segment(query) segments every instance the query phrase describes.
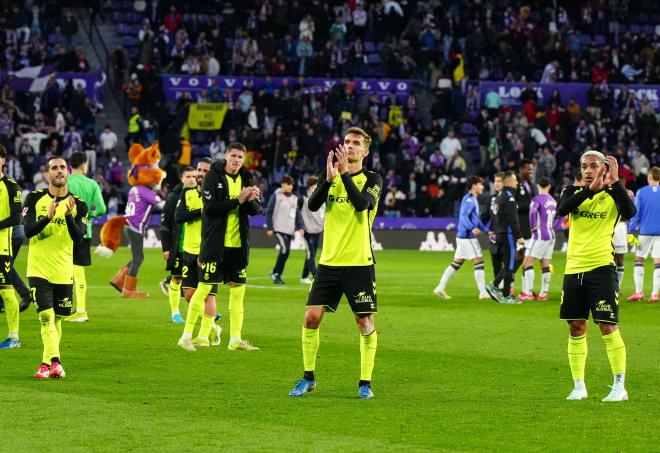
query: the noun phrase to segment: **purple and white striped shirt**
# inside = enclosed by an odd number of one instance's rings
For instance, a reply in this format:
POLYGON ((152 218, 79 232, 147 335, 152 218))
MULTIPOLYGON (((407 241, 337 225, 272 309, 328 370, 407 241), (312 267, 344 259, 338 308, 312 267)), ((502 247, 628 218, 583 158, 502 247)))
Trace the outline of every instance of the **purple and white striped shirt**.
POLYGON ((555 232, 553 226, 557 208, 557 202, 550 194, 539 194, 532 199, 530 206, 529 219, 530 217, 530 227, 532 231, 532 239, 539 240, 548 240, 555 239, 555 232))
POLYGON ((146 226, 149 222, 149 218, 153 207, 161 203, 161 200, 155 191, 144 186, 133 186, 128 193, 128 199, 124 216, 130 227, 144 235, 146 226))

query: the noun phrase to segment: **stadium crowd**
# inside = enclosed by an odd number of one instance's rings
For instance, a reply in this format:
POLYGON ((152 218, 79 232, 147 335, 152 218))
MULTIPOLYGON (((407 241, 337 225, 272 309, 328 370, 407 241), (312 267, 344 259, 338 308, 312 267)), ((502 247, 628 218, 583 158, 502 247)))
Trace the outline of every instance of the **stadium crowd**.
MULTIPOLYGON (((290 174, 301 189, 309 175, 318 173, 329 150, 336 146, 348 126, 357 125, 369 131, 374 139, 367 166, 383 175, 385 195, 379 209, 388 216, 440 216, 456 214, 467 174, 479 174, 490 180, 497 171, 513 168, 522 157, 535 161, 535 178, 548 175, 556 193, 572 178, 579 153, 588 148, 603 149, 618 156, 622 175, 630 188, 644 183, 647 170, 660 161, 658 121, 651 100, 624 89, 616 98, 611 87, 612 82, 660 83, 657 52, 660 36, 641 14, 648 2, 632 2, 627 10, 603 0, 573 2, 556 10, 521 5, 517 2, 333 1, 283 1, 213 2, 203 7, 157 0, 142 2, 106 2, 106 16, 119 20, 118 30, 134 36, 112 53, 112 64, 139 119, 138 130, 126 141, 160 139, 170 184, 175 182, 178 170, 203 154, 222 159, 227 143, 238 139, 260 154, 254 176, 267 193, 276 188, 283 174, 290 174), (157 74, 166 72, 205 75, 297 76, 297 82, 280 88, 268 83, 263 89, 224 89, 215 84, 195 97, 184 94, 174 107, 166 107, 157 74), (523 109, 517 112, 503 105, 496 92, 488 93, 482 106, 478 80, 591 83, 586 109, 557 92, 542 104, 531 84, 522 94, 523 109), (192 133, 182 141, 181 132, 191 102, 228 102, 230 107, 219 135, 192 133), (408 97, 359 93, 351 79, 358 76, 412 78, 419 82, 408 97), (304 82, 307 76, 346 77, 342 83, 325 92, 314 91, 304 82), (401 121, 391 122, 392 112, 401 110, 401 121)), ((116 181, 111 154, 87 125, 90 117, 83 105, 77 113, 64 102, 76 93, 57 93, 66 131, 72 125, 82 132, 81 147, 97 149, 101 177, 111 192, 116 181)), ((38 132, 51 134, 57 117, 45 91, 40 109, 25 108, 22 121, 10 107, 0 135, 15 143, 34 122, 38 132)), ((3 100, 26 96, 3 87, 3 100)), ((8 35, 24 36, 27 25, 12 31, 5 25, 8 35)), ((65 39, 58 51, 48 50, 54 59, 72 40, 65 39)), ((27 10, 17 10, 27 20, 13 23, 34 23, 27 10)), ((66 152, 63 132, 56 152, 66 152)), ((20 162, 17 145, 7 147, 20 162)), ((44 22, 44 30, 54 30, 55 22, 44 22)), ((49 153, 46 140, 38 153, 49 153)), ((44 14, 52 2, 42 2, 44 14)))

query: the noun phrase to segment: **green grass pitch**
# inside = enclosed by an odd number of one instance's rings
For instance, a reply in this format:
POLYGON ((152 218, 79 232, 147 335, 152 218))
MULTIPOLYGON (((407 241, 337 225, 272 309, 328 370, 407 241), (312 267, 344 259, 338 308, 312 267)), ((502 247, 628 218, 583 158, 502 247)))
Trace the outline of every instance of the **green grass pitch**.
MULTIPOLYGON (((318 390, 298 400, 286 395, 302 372, 300 333, 307 287, 298 283, 303 255, 294 251, 285 271, 286 286, 274 286, 267 276, 275 258, 275 250, 252 250, 245 307, 244 337, 263 349, 259 353, 231 352, 226 349, 228 332, 227 289, 219 291, 219 309, 223 314, 223 345, 189 354, 175 346, 183 327, 169 322, 168 303, 156 284, 165 275, 159 251, 148 249, 138 285, 152 294, 150 300, 122 300, 106 281, 129 256, 125 248, 109 260, 96 257, 87 275, 89 324, 65 323, 61 354, 68 375, 63 381, 39 381, 31 377, 40 361, 42 347, 37 318, 33 307, 21 317, 21 349, 0 351, 0 400, 4 415, 0 431, 0 451, 365 451, 658 451, 660 305, 622 302, 632 292, 632 261, 628 259, 621 305, 622 333, 628 349, 628 402, 608 405, 600 402, 612 380, 604 346, 594 325, 590 328, 586 380, 590 398, 578 403, 563 400, 573 387, 566 357, 567 327, 558 318, 558 302, 565 255, 557 253, 550 301, 511 306, 478 300, 470 262, 465 264, 448 285, 452 300, 438 300, 431 293, 452 254, 388 250, 377 254, 379 344, 373 380, 375 400, 358 400, 359 358, 358 332, 347 304, 343 301, 337 314, 328 314, 322 325, 317 374, 318 390)), ((25 270, 25 254, 22 250, 18 269, 25 270)), ((647 266, 647 294, 652 270, 647 266)))

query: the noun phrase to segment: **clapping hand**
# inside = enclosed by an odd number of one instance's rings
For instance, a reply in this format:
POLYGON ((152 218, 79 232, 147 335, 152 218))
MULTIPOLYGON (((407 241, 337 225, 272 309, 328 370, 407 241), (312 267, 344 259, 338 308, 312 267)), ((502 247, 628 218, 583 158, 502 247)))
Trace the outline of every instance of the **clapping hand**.
POLYGON ((59 205, 59 203, 56 198, 53 198, 49 207, 48 216, 49 220, 52 220, 56 214, 56 211, 59 205))
POLYGON ((619 181, 618 161, 615 157, 611 156, 606 157, 609 170, 605 176, 605 184, 609 186, 614 184, 619 181))
POLYGON ((252 191, 251 187, 243 187, 241 191, 238 198, 239 204, 242 204, 246 202, 251 195, 252 191))
POLYGON ((239 204, 242 204, 246 202, 250 202, 256 200, 260 195, 260 189, 256 186, 250 186, 242 189, 239 198, 239 204))
POLYGON ((606 184, 605 180, 604 178, 608 170, 606 165, 602 165, 598 171, 592 182, 589 185, 589 190, 594 193, 600 191, 606 184))
POLYGON ((344 146, 344 145, 340 144, 337 150, 335 150, 335 154, 337 157, 338 171, 340 175, 345 174, 348 170, 348 152, 344 146))
POLYGON ((70 215, 75 207, 75 199, 71 196, 69 196, 66 201, 66 210, 65 215, 70 215))
POLYGON ((247 202, 252 201, 260 197, 260 189, 256 186, 252 186, 248 188, 251 189, 250 195, 248 197, 247 202))
POLYGON ((331 183, 333 182, 338 173, 338 162, 333 162, 334 155, 335 155, 333 151, 330 151, 327 156, 326 171, 326 180, 331 183))

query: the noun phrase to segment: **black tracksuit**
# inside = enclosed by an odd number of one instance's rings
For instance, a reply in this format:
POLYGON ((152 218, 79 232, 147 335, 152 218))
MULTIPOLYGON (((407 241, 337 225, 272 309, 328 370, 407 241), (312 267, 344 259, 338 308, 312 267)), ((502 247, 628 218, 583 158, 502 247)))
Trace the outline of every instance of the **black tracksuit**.
MULTIPOLYGON (((249 216, 256 215, 259 209, 259 199, 240 204, 237 198, 231 199, 228 191, 229 187, 226 174, 224 170, 225 162, 214 162, 204 180, 202 198, 204 207, 202 213, 202 239, 200 251, 200 260, 206 262, 221 262, 223 257, 225 236, 229 213, 238 206, 239 210, 239 227, 241 242, 241 248, 245 264, 247 265, 249 256, 249 216)), ((245 168, 241 168, 239 172, 242 189, 252 185, 252 176, 245 168)))
POLYGON ((497 253, 501 255, 503 264, 493 283, 497 287, 502 280, 504 282, 503 289, 504 296, 509 296, 515 266, 516 242, 518 239, 523 237, 518 220, 518 209, 515 197, 515 193, 513 189, 505 187, 495 200, 495 208, 496 212, 494 216, 492 229, 496 234, 496 241, 497 253))
POLYGON ((180 234, 181 230, 181 225, 176 223, 175 218, 175 213, 176 207, 184 186, 180 183, 167 196, 160 219, 161 220, 160 233, 163 253, 169 251, 170 255, 166 266, 166 270, 171 271, 175 259, 179 249, 180 234))

